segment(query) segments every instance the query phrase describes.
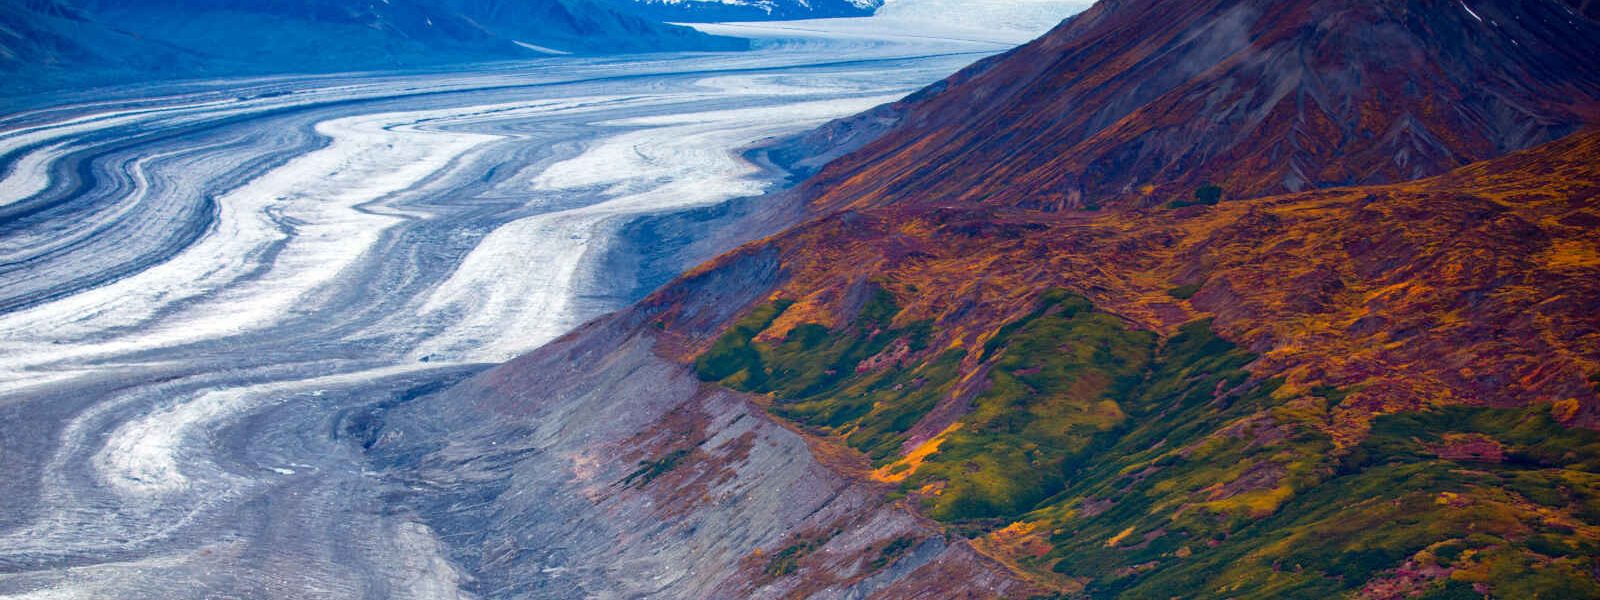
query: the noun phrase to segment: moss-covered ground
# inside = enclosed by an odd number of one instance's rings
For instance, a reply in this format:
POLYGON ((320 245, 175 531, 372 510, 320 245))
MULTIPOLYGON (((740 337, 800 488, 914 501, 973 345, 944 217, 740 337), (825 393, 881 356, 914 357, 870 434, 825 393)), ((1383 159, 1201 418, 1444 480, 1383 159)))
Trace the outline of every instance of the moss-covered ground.
POLYGON ((1032 314, 1008 324, 977 349, 933 348, 925 321, 896 325, 897 308, 891 295, 878 291, 846 326, 800 325, 774 344, 756 339, 788 305, 781 302, 758 306, 698 358, 700 377, 752 393, 772 394, 772 412, 824 435, 837 436, 881 466, 899 467, 902 493, 928 514, 996 552, 1013 552, 1006 562, 1082 582, 1089 597, 1162 598, 1318 598, 1347 596, 1453 598, 1600 598, 1600 435, 1559 425, 1546 407, 1503 409, 1459 406, 1380 416, 1359 444, 1338 449, 1323 429, 1349 390, 1322 388, 1294 394, 1245 370, 1256 356, 1213 334, 1208 321, 1193 322, 1166 339, 1127 326, 1079 296, 1059 291, 1046 294, 1032 314), (897 464, 917 423, 962 390, 961 378, 974 372, 985 379, 962 399, 965 411, 932 451, 913 465, 897 464), (1025 524, 1033 543, 981 543, 1012 523, 1025 524))

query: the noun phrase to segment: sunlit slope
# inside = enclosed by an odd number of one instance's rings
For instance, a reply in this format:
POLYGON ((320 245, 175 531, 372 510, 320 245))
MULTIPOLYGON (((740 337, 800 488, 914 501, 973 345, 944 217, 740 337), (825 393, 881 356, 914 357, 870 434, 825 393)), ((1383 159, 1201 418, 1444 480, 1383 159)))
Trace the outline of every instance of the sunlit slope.
MULTIPOLYGON (((1506 598, 1532 590, 1565 590, 1577 597, 1598 593, 1583 558, 1600 549, 1600 435, 1595 434, 1600 373, 1600 134, 1584 134, 1417 182, 1230 201, 1213 206, 1069 214, 961 209, 873 210, 841 213, 727 257, 777 253, 784 280, 734 326, 709 339, 691 335, 679 343, 703 380, 768 397, 772 413, 867 455, 877 479, 894 483, 916 509, 975 539, 978 548, 1055 590, 1165 597, 1200 590, 1218 596, 1273 597, 1390 589, 1444 592, 1478 584, 1506 598)), ((661 330, 700 331, 666 305, 661 330)))

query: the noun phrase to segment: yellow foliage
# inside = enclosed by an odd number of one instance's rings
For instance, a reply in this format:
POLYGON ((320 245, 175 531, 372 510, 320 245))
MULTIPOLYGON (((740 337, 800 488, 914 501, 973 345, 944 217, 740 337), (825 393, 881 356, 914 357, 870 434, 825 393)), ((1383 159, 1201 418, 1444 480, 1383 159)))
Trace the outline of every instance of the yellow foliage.
POLYGON ((1569 423, 1577 414, 1581 406, 1579 400, 1575 398, 1567 398, 1558 401, 1552 404, 1551 411, 1552 418, 1561 423, 1569 423))
POLYGON ((1133 533, 1135 528, 1133 525, 1128 527, 1116 535, 1108 539, 1105 545, 1107 547, 1114 547, 1133 533))
POLYGON ((1041 531, 1038 523, 1017 521, 988 535, 973 540, 972 547, 980 553, 1004 565, 1013 572, 1042 587, 1064 593, 1078 593, 1084 588, 1083 582, 1049 570, 1028 568, 1025 564, 1047 555, 1052 549, 1045 531, 1041 531))
POLYGON ((962 423, 958 422, 951 425, 937 435, 919 445, 900 460, 873 471, 872 478, 878 481, 887 482, 899 482, 912 475, 928 457, 935 453, 951 433, 961 428, 962 423))
POLYGON ((1551 246, 1542 256, 1543 262, 1553 269, 1572 269, 1600 267, 1600 248, 1591 240, 1571 239, 1555 241, 1551 246))
POLYGON ((1287 485, 1281 485, 1274 488, 1250 491, 1222 500, 1206 503, 1202 505, 1218 513, 1229 513, 1242 510, 1248 515, 1258 518, 1268 516, 1275 512, 1282 504, 1294 495, 1294 489, 1287 485))

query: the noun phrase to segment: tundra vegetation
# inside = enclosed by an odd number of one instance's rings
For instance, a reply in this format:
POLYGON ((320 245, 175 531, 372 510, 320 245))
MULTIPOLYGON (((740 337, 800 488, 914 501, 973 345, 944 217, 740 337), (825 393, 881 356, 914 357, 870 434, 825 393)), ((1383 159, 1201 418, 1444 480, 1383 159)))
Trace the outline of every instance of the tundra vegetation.
MULTIPOLYGON (((1186 596, 1198 590, 1239 599, 1406 593, 1431 598, 1482 597, 1482 589, 1519 599, 1600 596, 1592 571, 1600 539, 1600 435, 1560 425, 1545 408, 1444 407, 1378 417, 1360 443, 1340 449, 1322 427, 1349 390, 1326 387, 1286 396, 1280 380, 1255 377, 1246 368, 1257 356, 1215 335, 1208 320, 1191 322, 1166 338, 1129 326, 1073 292, 1049 290, 1030 315, 1002 326, 979 348, 932 347, 928 321, 899 322, 894 296, 875 288, 857 314, 845 325, 803 324, 768 342, 761 336, 791 304, 783 300, 756 306, 695 361, 700 378, 771 398, 770 412, 860 451, 914 508, 973 540, 976 547, 1060 583, 1063 592, 1129 598, 1186 596), (930 440, 912 438, 941 402, 964 402, 958 418, 930 440), (965 373, 981 374, 982 386, 963 387, 965 373)), ((774 556, 769 575, 789 573, 797 549, 774 556)))

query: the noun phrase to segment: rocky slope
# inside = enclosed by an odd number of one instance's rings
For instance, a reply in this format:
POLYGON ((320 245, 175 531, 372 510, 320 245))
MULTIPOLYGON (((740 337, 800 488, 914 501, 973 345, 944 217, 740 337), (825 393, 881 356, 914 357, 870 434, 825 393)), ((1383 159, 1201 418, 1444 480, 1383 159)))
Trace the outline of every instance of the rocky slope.
POLYGON ((918 105, 906 125, 834 167, 814 182, 824 206, 877 206, 903 202, 1077 208, 1122 200, 1152 204, 1183 194, 1210 180, 1239 197, 1338 185, 1391 182, 1425 176, 1564 136, 1594 117, 1600 68, 1589 57, 1600 51, 1595 27, 1556 2, 1488 3, 1472 8, 1456 1, 1280 3, 1215 0, 1175 6, 1160 0, 1118 0, 1099 3, 1035 42, 958 77, 972 81, 918 105))
MULTIPOLYGON (((706 263, 634 307, 453 389, 401 405, 356 428, 414 508, 439 531, 491 595, 553 597, 592 595, 899 597, 1600 597, 1600 322, 1600 134, 1593 130, 1600 75, 1588 61, 1600 34, 1561 3, 1152 1, 1105 1, 1035 43, 978 65, 870 119, 888 130, 807 182, 810 220, 706 263), (653 574, 648 583, 621 577, 617 568, 653 574)), ((854 121, 818 133, 858 142, 854 121)))
MULTIPOLYGON (((743 394, 702 385, 688 367, 663 357, 661 332, 644 325, 661 309, 643 306, 597 322, 540 350, 437 395, 348 420, 347 434, 363 440, 378 466, 394 477, 396 502, 413 510, 452 541, 453 558, 475 577, 471 589, 487 596, 551 598, 620 597, 774 598, 818 594, 828 597, 918 596, 918 586, 941 581, 937 593, 984 597, 1025 596, 1042 590, 1019 581, 963 543, 950 541, 937 524, 887 500, 886 486, 861 476, 868 467, 848 451, 788 429, 743 394)), ((756 256, 678 285, 679 292, 696 294, 697 319, 707 327, 731 319, 779 274, 771 256, 756 256)))

